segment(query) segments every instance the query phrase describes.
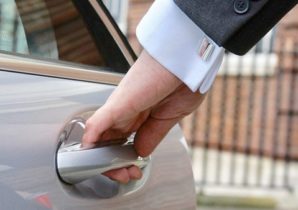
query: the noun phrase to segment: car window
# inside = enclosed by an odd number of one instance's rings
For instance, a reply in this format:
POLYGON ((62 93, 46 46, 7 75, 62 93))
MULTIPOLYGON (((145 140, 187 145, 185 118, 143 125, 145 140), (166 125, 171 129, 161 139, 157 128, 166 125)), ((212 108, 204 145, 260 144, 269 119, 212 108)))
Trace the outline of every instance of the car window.
POLYGON ((16 54, 21 54, 41 58, 67 61, 82 64, 104 67, 108 71, 127 72, 129 65, 124 56, 103 23, 99 19, 95 12, 87 1, 73 0, 67 0, 63 1, 59 0, 0 0, 0 50, 16 54))

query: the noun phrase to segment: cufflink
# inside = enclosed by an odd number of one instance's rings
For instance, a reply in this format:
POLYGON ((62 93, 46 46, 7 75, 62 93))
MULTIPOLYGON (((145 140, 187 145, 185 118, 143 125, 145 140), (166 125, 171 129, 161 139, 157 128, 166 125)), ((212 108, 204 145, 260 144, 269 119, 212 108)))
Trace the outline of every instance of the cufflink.
POLYGON ((207 61, 211 56, 212 55, 215 48, 214 44, 213 44, 208 40, 209 39, 205 37, 202 42, 200 47, 199 54, 199 56, 203 59, 201 60, 207 61))

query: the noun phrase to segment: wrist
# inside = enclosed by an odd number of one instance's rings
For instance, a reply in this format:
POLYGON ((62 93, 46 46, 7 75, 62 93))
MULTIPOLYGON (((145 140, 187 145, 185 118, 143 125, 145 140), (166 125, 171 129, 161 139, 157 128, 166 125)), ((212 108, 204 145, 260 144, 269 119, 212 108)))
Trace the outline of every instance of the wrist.
POLYGON ((182 84, 182 81, 180 80, 173 74, 151 56, 144 50, 136 62, 125 76, 109 99, 107 103, 115 103, 119 105, 119 100, 121 100, 121 106, 133 106, 129 108, 131 108, 139 112, 147 109, 166 97, 174 91, 178 87, 182 84))

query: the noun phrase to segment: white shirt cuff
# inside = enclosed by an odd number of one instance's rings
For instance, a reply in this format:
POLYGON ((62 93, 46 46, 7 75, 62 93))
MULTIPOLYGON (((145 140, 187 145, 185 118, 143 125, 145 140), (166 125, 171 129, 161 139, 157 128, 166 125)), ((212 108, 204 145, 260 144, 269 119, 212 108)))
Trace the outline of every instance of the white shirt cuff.
POLYGON ((136 32, 138 39, 142 45, 150 55, 187 85, 194 92, 198 90, 203 94, 209 90, 214 80, 222 62, 225 50, 214 43, 190 18, 188 18, 172 0, 156 0, 153 4, 138 26, 136 32))

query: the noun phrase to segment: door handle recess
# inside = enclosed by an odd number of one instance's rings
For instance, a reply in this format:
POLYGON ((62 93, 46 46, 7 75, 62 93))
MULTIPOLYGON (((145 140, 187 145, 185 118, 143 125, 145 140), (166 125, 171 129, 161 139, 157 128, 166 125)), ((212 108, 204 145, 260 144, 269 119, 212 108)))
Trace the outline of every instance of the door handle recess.
POLYGON ((75 119, 68 124, 60 136, 60 145, 57 152, 56 162, 57 166, 57 171, 62 181, 68 184, 76 184, 92 178, 110 170, 117 169, 134 165, 139 167, 142 169, 148 165, 150 161, 150 157, 143 158, 137 155, 132 142, 127 141, 125 144, 119 144, 103 145, 90 148, 84 148, 81 144, 81 139, 85 128, 84 119, 75 119))

